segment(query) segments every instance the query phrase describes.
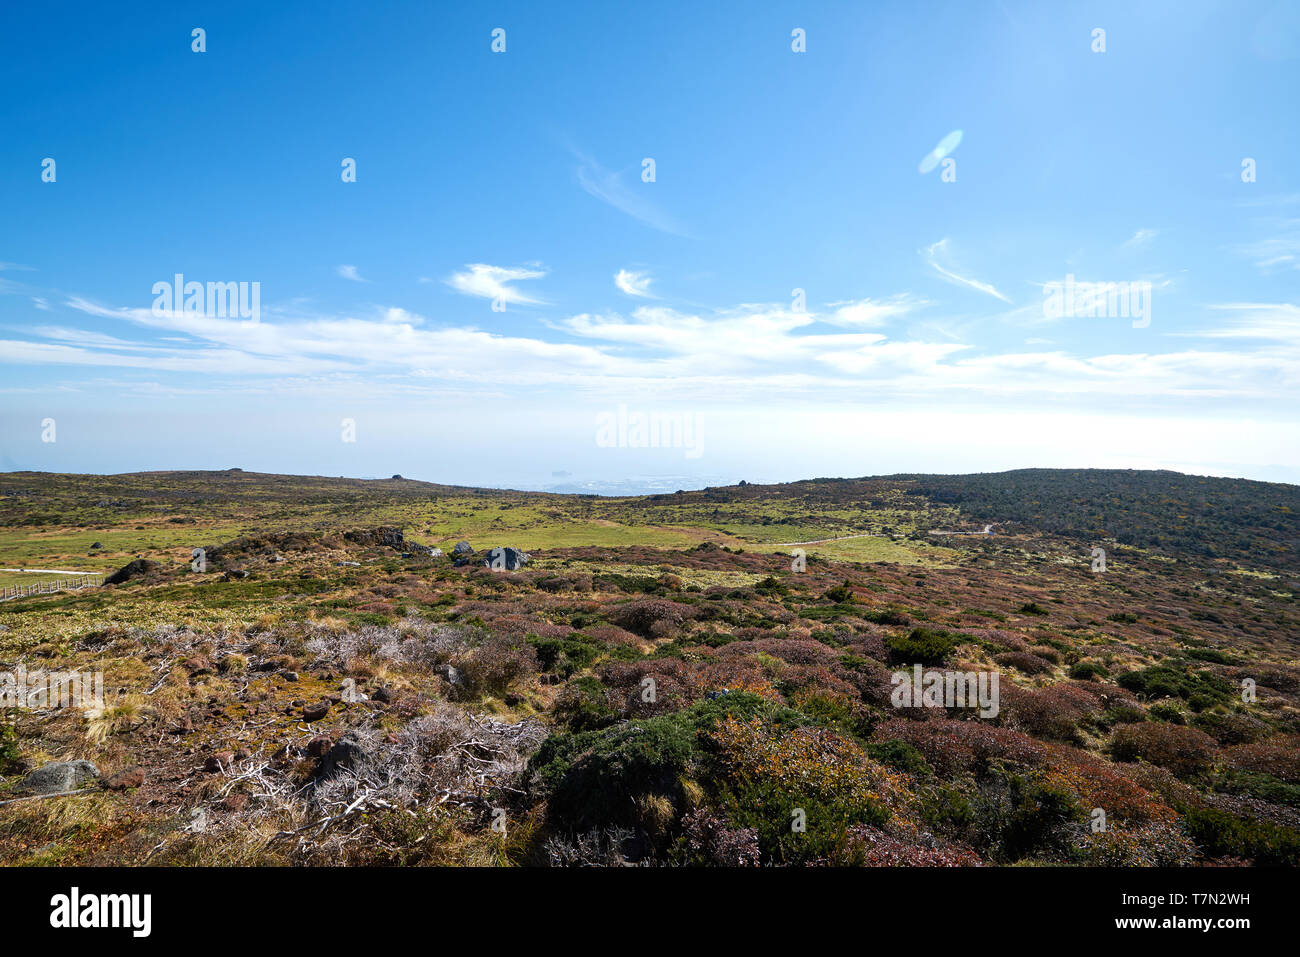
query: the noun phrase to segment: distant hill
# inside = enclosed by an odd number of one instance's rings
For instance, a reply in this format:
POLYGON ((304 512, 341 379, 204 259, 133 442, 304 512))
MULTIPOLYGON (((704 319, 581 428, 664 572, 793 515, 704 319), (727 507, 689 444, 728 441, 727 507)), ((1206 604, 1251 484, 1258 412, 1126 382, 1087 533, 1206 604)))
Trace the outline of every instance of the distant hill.
POLYGON ((972 526, 994 524, 999 534, 1039 533, 1085 543, 1108 541, 1164 553, 1294 572, 1300 568, 1300 486, 1238 479, 1191 476, 1169 471, 1032 469, 962 475, 906 474, 856 478, 818 478, 774 485, 748 484, 613 498, 558 492, 527 492, 453 486, 406 479, 365 479, 267 474, 234 469, 221 471, 164 471, 103 476, 29 472, 0 473, 0 522, 12 525, 88 525, 136 510, 157 513, 276 505, 304 509, 325 506, 343 510, 429 503, 445 497, 495 500, 505 505, 548 507, 588 519, 614 518, 629 524, 732 526, 798 526, 806 539, 861 533, 883 514, 904 515, 909 533, 920 536, 960 521, 972 526))
POLYGON ((1111 538, 1123 544, 1208 558, 1241 559, 1248 556, 1256 565, 1300 568, 1300 486, 1237 479, 1194 476, 1168 471, 1025 469, 1006 472, 964 475, 903 475, 890 477, 910 483, 907 494, 956 507, 973 522, 995 522, 1011 528, 1031 529, 1079 540, 1111 538))

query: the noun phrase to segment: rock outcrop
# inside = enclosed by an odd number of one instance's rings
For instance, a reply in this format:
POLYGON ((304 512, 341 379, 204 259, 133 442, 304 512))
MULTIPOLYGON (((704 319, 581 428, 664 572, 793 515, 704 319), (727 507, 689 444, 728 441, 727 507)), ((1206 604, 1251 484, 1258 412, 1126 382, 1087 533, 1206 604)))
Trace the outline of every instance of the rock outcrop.
POLYGON ((31 794, 55 794, 76 789, 87 782, 100 778, 100 772, 92 762, 85 760, 74 760, 49 763, 29 773, 23 778, 18 787, 20 791, 31 794))
POLYGON ((133 560, 105 579, 105 584, 121 584, 136 578, 154 576, 160 572, 161 566, 156 562, 146 559, 138 558, 133 560))

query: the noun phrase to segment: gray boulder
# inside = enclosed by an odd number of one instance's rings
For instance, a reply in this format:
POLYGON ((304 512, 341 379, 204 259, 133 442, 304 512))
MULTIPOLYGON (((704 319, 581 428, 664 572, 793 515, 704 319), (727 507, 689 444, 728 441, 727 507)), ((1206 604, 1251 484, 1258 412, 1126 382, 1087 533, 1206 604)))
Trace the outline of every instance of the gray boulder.
POLYGON ((466 541, 460 541, 452 548, 452 554, 458 556, 473 554, 475 549, 466 541))
POLYGON ((76 789, 85 783, 100 778, 100 772, 92 762, 85 760, 74 760, 47 764, 27 774, 19 784, 19 790, 34 794, 53 794, 76 789))
POLYGON ((353 733, 349 732, 328 750, 320 760, 316 774, 317 781, 327 781, 347 772, 354 772, 366 758, 366 752, 353 733))
POLYGON ((509 547, 496 547, 489 552, 483 562, 484 566, 494 570, 516 571, 529 561, 531 556, 515 548, 509 547))
POLYGON ((461 671, 453 666, 448 664, 438 665, 435 671, 447 680, 450 685, 457 686, 462 684, 464 679, 461 671))

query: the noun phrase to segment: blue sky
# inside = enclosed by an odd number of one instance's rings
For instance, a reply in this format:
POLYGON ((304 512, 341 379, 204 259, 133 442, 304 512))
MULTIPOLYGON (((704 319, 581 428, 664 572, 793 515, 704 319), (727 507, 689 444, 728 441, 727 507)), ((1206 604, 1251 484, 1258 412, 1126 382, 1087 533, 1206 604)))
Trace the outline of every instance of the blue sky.
POLYGON ((374 12, 354 3, 142 5, 123 15, 96 3, 8 6, 0 17, 0 468, 104 472, 193 467, 417 478, 466 484, 648 488, 911 471, 961 472, 1037 466, 1158 468, 1300 482, 1300 131, 1300 4, 1259 2, 969 3, 386 4, 374 12), (1045 287, 1073 275, 1078 282, 1149 283, 1147 323, 1113 315, 1047 316, 1045 287), (182 272, 187 281, 260 283, 258 321, 155 308, 154 285, 182 272), (598 421, 620 409, 690 424, 696 447, 612 447, 596 439, 598 421), (922 157, 959 129, 950 167, 919 172, 922 157), (356 160, 356 182, 341 181, 343 159, 356 160), (491 51, 493 29, 505 29, 505 53, 491 51), (205 30, 206 52, 192 51, 193 28, 205 30), (805 31, 806 53, 791 50, 794 29, 805 31))

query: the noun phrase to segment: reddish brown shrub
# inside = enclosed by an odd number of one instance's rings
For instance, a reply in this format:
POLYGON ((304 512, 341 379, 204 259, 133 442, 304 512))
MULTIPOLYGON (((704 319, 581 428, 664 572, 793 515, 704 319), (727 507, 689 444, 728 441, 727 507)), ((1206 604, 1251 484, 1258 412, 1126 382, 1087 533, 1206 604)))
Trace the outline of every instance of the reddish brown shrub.
POLYGON ((636 635, 631 632, 613 625, 597 625, 583 629, 584 633, 601 642, 613 646, 642 646, 642 640, 636 635))
POLYGON ((1109 819, 1131 822, 1172 821, 1178 816, 1163 798, 1140 785, 1129 777, 1117 766, 1075 748, 1059 745, 1047 745, 1050 759, 1045 781, 1058 785, 1075 794, 1086 809, 1103 808, 1109 819))
POLYGON ((1181 777, 1190 777, 1209 769, 1215 753, 1215 745, 1212 738, 1197 729, 1176 725, 1150 722, 1120 726, 1111 744, 1111 752, 1116 760, 1132 762, 1141 759, 1167 769, 1181 777))
POLYGON ((1028 642, 1021 636, 1015 633, 996 629, 968 629, 962 629, 961 634, 979 642, 986 642, 994 644, 1011 651, 1023 652, 1028 650, 1028 642))
POLYGON ((664 599, 646 598, 631 601, 614 608, 610 616, 615 623, 633 633, 649 638, 669 637, 691 616, 693 609, 689 606, 664 599))
POLYGON ((1034 766, 1043 764, 1047 753, 1043 746, 1023 733, 1007 728, 993 726, 977 720, 965 721, 931 717, 927 720, 891 719, 877 727, 872 737, 877 743, 900 738, 920 751, 932 768, 942 777, 982 771, 990 760, 998 759, 1034 766))
POLYGON ((1027 652, 1013 651, 1001 653, 995 656, 995 661, 1000 665, 1015 668, 1025 674, 1034 675, 1048 673, 1053 670, 1052 663, 1034 654, 1027 652))
POLYGON ((677 710, 691 703, 696 696, 689 678, 691 667, 679 659, 666 658, 627 662, 610 662, 601 666, 596 673, 608 692, 608 701, 618 712, 621 717, 645 717, 677 710), (654 685, 645 685, 646 679, 652 679, 654 685))
POLYGON ((1235 769, 1265 773, 1292 784, 1300 784, 1300 736, 1289 735, 1271 741, 1243 744, 1228 748, 1223 753, 1224 761, 1235 769))
POLYGON ((844 650, 857 656, 871 658, 882 663, 888 659, 888 653, 884 641, 887 633, 882 630, 862 633, 846 643, 844 650))
POLYGON ((1079 736, 1078 722, 1100 708, 1096 698, 1069 684, 1061 683, 1040 689, 1022 688, 1005 682, 1000 688, 1000 723, 1023 730, 1035 736, 1065 741, 1076 741, 1079 736))
POLYGON ((766 654, 792 664, 829 666, 835 664, 839 657, 835 650, 815 640, 805 640, 764 638, 756 641, 731 642, 718 650, 721 657, 729 657, 766 654))

